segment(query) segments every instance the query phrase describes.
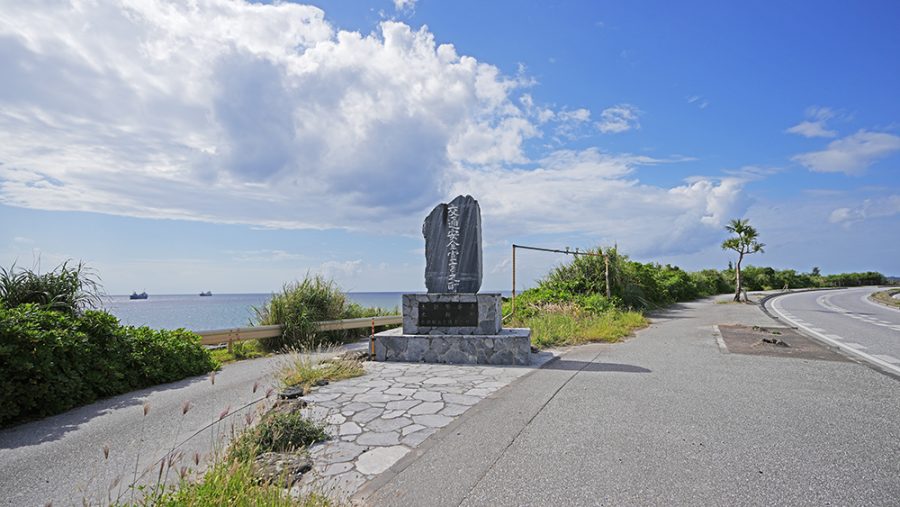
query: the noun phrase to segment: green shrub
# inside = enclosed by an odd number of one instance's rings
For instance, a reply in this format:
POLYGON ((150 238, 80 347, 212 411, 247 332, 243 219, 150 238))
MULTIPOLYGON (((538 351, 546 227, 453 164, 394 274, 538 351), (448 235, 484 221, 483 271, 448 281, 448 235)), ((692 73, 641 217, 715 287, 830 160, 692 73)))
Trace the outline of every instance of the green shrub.
POLYGON ((269 350, 284 350, 290 348, 314 348, 318 343, 320 335, 316 330, 316 323, 319 321, 340 319, 347 303, 345 294, 333 282, 317 275, 312 277, 308 276, 302 281, 285 284, 281 292, 274 295, 265 306, 255 309, 259 325, 281 324, 283 331, 280 337, 263 340, 262 344, 269 350))
POLYGON ((241 460, 253 459, 257 456, 266 452, 291 452, 328 438, 323 425, 311 421, 297 412, 282 412, 274 411, 266 414, 259 424, 241 434, 231 445, 229 452, 230 458, 241 460))
POLYGON ((282 325, 283 331, 280 337, 261 340, 263 347, 270 351, 301 350, 309 350, 339 344, 358 334, 359 330, 352 330, 321 332, 316 332, 316 323, 320 321, 367 317, 397 313, 375 308, 366 308, 349 301, 344 293, 335 282, 318 275, 313 276, 307 275, 302 281, 285 284, 281 292, 273 295, 269 302, 263 307, 255 308, 258 325, 282 325))
POLYGON ((198 335, 185 331, 155 331, 148 328, 121 327, 115 317, 101 311, 86 311, 81 316, 47 309, 36 304, 29 303, 12 308, 0 307, 0 402, 0 425, 22 420, 55 414, 100 398, 207 372, 216 366, 200 343, 198 335))
POLYGON ((73 266, 67 261, 50 272, 41 274, 29 269, 17 269, 14 264, 10 269, 0 268, 0 300, 6 307, 11 308, 30 303, 51 309, 73 314, 86 308, 96 308, 100 306, 101 290, 94 272, 82 262, 73 266))

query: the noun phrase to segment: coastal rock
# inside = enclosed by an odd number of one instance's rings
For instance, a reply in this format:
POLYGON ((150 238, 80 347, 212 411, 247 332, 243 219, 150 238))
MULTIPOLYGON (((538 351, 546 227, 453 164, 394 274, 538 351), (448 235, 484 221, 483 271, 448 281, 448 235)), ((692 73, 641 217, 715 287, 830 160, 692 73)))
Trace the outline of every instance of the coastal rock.
POLYGON ((422 230, 426 245, 426 262, 425 279, 427 291, 431 293, 477 293, 481 287, 482 277, 482 251, 480 207, 475 199, 468 195, 455 197, 450 203, 442 203, 435 207, 425 220, 422 230))
POLYGON ((305 472, 309 471, 312 466, 312 462, 309 456, 304 453, 300 454, 294 453, 283 453, 265 452, 256 459, 254 465, 257 477, 264 482, 275 484, 280 483, 288 487, 299 480, 305 472))

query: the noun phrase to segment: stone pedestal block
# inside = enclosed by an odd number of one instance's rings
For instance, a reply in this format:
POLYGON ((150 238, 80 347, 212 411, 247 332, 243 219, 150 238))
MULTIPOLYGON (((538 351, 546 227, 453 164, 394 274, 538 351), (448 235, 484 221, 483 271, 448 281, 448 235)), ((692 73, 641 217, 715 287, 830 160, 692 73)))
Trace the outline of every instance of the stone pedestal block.
POLYGON ((502 329, 498 334, 484 335, 475 334, 465 335, 433 335, 405 334, 402 329, 397 328, 376 334, 374 338, 375 360, 380 361, 391 361, 466 364, 515 365, 527 365, 531 363, 530 342, 531 329, 523 328, 512 328, 502 329))
POLYGON ((403 333, 425 335, 490 335, 499 333, 502 326, 501 294, 497 293, 467 294, 445 293, 438 294, 429 293, 427 294, 403 294, 402 299, 403 333))

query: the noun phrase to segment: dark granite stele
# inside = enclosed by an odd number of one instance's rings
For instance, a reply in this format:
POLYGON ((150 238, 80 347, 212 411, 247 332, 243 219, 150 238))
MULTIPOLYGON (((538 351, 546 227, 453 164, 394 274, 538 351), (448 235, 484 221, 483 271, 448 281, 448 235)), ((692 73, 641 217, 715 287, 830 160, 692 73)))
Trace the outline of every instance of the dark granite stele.
POLYGON ((503 328, 498 334, 486 335, 426 335, 404 334, 401 327, 376 334, 374 338, 375 361, 419 362, 456 364, 518 365, 523 366, 531 364, 531 330, 527 328, 503 328))

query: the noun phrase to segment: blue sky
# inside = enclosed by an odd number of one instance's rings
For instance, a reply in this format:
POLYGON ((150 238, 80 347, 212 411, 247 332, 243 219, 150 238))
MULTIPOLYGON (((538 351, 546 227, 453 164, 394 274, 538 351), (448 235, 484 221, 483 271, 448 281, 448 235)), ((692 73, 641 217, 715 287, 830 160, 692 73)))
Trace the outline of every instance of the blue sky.
MULTIPOLYGON (((484 227, 484 289, 509 289, 511 243, 573 248, 615 244, 634 258, 691 268, 724 267, 730 257, 719 248, 729 218, 749 218, 769 248, 749 262, 806 271, 817 265, 824 272, 871 270, 900 275, 900 65, 899 5, 895 2, 444 2, 434 1, 330 2, 257 4, 219 0, 155 2, 2 2, 0 29, 0 264, 51 267, 68 258, 83 259, 98 271, 108 292, 268 292, 308 272, 324 273, 351 291, 423 290, 424 259, 420 223, 435 204, 466 193, 481 201, 484 227)), ((531 252, 517 260, 520 278, 533 281, 562 258, 531 252)))

